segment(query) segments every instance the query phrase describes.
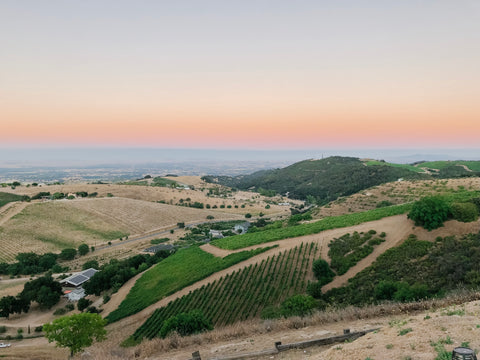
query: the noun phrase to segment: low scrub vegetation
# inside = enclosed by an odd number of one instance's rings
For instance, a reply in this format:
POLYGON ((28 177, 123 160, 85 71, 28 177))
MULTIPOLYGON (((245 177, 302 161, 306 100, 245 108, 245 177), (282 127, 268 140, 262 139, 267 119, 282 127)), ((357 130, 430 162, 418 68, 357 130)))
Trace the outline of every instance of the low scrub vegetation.
POLYGON ((115 321, 138 312, 163 298, 216 272, 270 249, 269 247, 248 251, 244 251, 232 254, 223 258, 217 257, 204 251, 198 247, 192 246, 193 247, 179 250, 173 255, 164 260, 148 271, 137 281, 125 299, 116 310, 108 315, 107 319, 111 322, 115 321))
POLYGON ((388 250, 377 258, 373 264, 350 279, 348 285, 328 291, 320 297, 328 303, 342 306, 347 305, 361 305, 369 303, 375 303, 386 300, 407 301, 422 299, 434 296, 441 296, 448 291, 460 287, 475 288, 480 285, 480 251, 480 234, 471 234, 460 238, 452 237, 438 238, 435 243, 418 240, 414 236, 410 236, 402 245, 388 250))
POLYGON ((355 232, 352 234, 346 234, 339 238, 336 238, 329 243, 329 250, 328 254, 331 260, 330 266, 335 270, 338 275, 343 275, 360 260, 364 258, 373 252, 375 246, 385 241, 385 239, 380 237, 372 237, 376 234, 375 230, 370 230, 369 232, 362 234, 355 232))

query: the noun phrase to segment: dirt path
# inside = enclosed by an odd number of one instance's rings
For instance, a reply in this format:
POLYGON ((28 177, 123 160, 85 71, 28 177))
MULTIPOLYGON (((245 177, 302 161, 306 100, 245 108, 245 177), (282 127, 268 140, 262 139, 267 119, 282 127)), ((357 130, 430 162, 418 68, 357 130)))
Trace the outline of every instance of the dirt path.
MULTIPOLYGON (((395 231, 399 228, 412 229, 413 223, 404 215, 399 215, 365 223, 351 227, 329 230, 316 234, 294 238, 281 240, 253 246, 236 251, 243 251, 267 246, 278 245, 277 247, 233 266, 218 272, 181 290, 170 296, 166 297, 136 314, 110 325, 111 330, 131 328, 131 333, 147 319, 155 309, 160 308, 166 305, 170 302, 195 290, 226 275, 279 253, 304 243, 311 242, 317 242, 320 250, 320 256, 327 259, 328 248, 328 244, 333 238, 338 237, 350 232, 366 232, 374 228, 379 233, 383 231, 387 233, 386 242, 382 244, 384 249, 394 246, 404 239, 406 231, 400 232, 395 231)), ((229 254, 235 252, 221 249, 216 249, 212 245, 206 246, 201 247, 206 251, 210 251, 214 254, 224 256, 229 254)))
POLYGON ((120 304, 124 299, 134 285, 137 280, 145 273, 143 272, 138 274, 129 280, 115 293, 111 295, 111 299, 105 304, 102 306, 103 310, 102 314, 103 318, 116 309, 117 309, 120 304))
POLYGON ((0 207, 0 227, 4 224, 14 216, 19 213, 29 205, 29 203, 25 202, 10 202, 2 207, 1 209, 0 207))
MULTIPOLYGON (((277 247, 212 275, 165 298, 136 314, 110 325, 111 330, 120 329, 132 333, 158 308, 165 306, 170 302, 226 275, 279 253, 304 243, 317 242, 320 250, 320 256, 328 260, 328 244, 332 239, 354 231, 361 232, 366 232, 373 229, 379 233, 383 232, 387 234, 385 242, 379 245, 373 253, 353 267, 345 274, 335 280, 324 289, 326 289, 341 285, 353 276, 373 263, 379 255, 388 249, 399 244, 411 234, 417 235, 420 239, 433 241, 438 236, 444 236, 454 234, 465 234, 477 231, 480 224, 480 220, 472 223, 462 223, 455 221, 447 221, 444 227, 429 232, 421 228, 415 227, 412 221, 408 219, 406 215, 397 215, 379 220, 365 223, 350 227, 330 230, 315 234, 294 238, 281 240, 253 246, 236 251, 243 251, 267 246, 278 245, 277 247)), ((201 248, 217 256, 225 256, 235 251, 222 250, 208 244, 201 248)), ((125 296, 128 291, 122 292, 125 296)))

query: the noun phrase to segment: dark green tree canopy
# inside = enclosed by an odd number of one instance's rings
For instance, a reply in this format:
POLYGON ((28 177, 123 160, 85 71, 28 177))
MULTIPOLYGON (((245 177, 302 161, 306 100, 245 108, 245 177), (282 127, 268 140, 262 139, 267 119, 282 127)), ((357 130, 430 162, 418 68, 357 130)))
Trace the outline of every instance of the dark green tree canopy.
POLYGON ((412 209, 408 215, 408 218, 413 220, 417 226, 422 226, 429 231, 437 228, 443 226, 444 221, 446 221, 450 213, 450 206, 445 200, 440 197, 433 196, 431 197, 426 197, 414 203, 412 209))
POLYGON ((81 244, 80 246, 79 244, 78 251, 79 255, 84 256, 82 255, 86 255, 89 251, 90 250, 88 245, 86 244, 81 244))

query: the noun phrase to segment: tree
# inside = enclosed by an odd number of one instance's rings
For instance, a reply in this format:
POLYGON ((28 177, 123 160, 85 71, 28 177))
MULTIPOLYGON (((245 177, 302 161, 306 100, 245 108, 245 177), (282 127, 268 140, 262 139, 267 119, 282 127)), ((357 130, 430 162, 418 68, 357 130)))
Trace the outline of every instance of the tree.
POLYGON ((51 342, 56 341, 56 347, 62 347, 69 348, 71 356, 92 345, 93 341, 102 341, 106 339, 106 331, 104 327, 107 321, 102 319, 100 315, 91 313, 83 313, 59 318, 50 323, 43 325, 43 330, 48 341, 51 342))
POLYGON ((86 244, 81 244, 80 246, 79 244, 78 251, 79 255, 83 256, 87 254, 89 251, 89 246, 86 244))
POLYGON ((63 294, 61 286, 59 282, 53 280, 52 276, 44 276, 26 283, 23 290, 20 294, 21 298, 26 300, 30 303, 32 301, 37 301, 41 307, 50 308, 54 305, 60 300, 60 296, 63 294))
POLYGON ((72 260, 74 259, 77 252, 77 250, 73 248, 67 248, 62 250, 59 256, 60 259, 65 260, 72 260))
POLYGON ((92 304, 92 301, 84 297, 84 298, 79 299, 77 305, 78 310, 81 311, 85 310, 87 308, 92 304))
POLYGON ((317 259, 317 260, 313 262, 313 271, 315 276, 319 281, 320 285, 324 285, 332 281, 335 276, 335 274, 331 269, 327 261, 326 261, 322 259, 317 259))
POLYGON ((439 197, 432 196, 423 198, 413 204, 412 209, 408 215, 408 218, 414 220, 416 226, 422 226, 429 231, 437 228, 443 226, 443 222, 447 219, 450 213, 450 206, 446 201, 439 197))
POLYGON ((28 312, 30 306, 30 302, 20 297, 9 296, 5 296, 0 299, 0 317, 4 317, 8 319, 10 314, 16 313, 20 314, 22 311, 26 313, 28 312))

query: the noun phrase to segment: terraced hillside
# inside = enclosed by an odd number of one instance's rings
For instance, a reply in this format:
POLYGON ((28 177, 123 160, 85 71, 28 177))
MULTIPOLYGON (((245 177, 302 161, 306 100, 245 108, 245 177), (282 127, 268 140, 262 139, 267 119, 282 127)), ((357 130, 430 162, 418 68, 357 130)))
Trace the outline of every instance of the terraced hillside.
POLYGON ((183 312, 187 312, 194 309, 201 310, 206 317, 210 319, 215 326, 221 326, 260 316, 261 312, 265 307, 278 305, 289 296, 306 291, 307 283, 313 279, 311 264, 316 258, 319 244, 312 242, 305 244, 301 244, 267 258, 258 263, 253 264, 212 282, 186 295, 171 302, 166 306, 155 311, 152 315, 133 335, 133 340, 138 341, 145 337, 150 338, 157 336, 164 322, 169 318, 183 312))

